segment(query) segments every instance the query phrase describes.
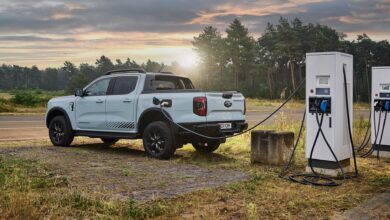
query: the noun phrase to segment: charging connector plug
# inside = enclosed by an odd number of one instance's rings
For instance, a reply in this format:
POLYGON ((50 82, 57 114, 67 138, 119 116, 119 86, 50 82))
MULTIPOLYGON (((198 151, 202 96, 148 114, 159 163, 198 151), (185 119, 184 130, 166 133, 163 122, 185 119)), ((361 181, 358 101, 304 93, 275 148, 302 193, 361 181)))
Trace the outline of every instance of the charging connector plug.
POLYGON ((320 105, 320 109, 322 113, 326 113, 328 105, 328 100, 322 100, 320 105))
POLYGON ((386 101, 384 105, 384 110, 386 111, 390 111, 390 101, 386 101))

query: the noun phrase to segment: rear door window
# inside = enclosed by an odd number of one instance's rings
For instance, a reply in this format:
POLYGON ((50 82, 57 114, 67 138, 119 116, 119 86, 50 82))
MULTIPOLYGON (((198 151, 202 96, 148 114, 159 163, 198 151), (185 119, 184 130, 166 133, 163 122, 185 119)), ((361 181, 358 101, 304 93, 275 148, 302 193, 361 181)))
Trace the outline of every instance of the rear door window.
POLYGON ((138 78, 137 76, 119 76, 121 77, 116 77, 115 80, 112 90, 111 95, 117 95, 128 94, 135 90, 137 84, 138 78))
POLYGON ((152 89, 157 90, 179 90, 190 89, 194 89, 194 87, 189 79, 179 77, 167 76, 156 76, 154 80, 151 81, 151 85, 152 89))

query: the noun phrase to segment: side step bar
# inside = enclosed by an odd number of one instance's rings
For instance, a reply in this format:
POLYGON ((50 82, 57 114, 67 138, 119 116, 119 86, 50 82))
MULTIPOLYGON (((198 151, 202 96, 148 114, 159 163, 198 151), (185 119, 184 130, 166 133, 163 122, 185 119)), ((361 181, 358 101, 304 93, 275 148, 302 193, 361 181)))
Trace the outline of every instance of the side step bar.
POLYGON ((134 139, 138 138, 138 134, 134 133, 126 133, 112 132, 108 132, 90 131, 74 131, 74 135, 77 136, 85 136, 93 138, 110 138, 129 139, 134 139))

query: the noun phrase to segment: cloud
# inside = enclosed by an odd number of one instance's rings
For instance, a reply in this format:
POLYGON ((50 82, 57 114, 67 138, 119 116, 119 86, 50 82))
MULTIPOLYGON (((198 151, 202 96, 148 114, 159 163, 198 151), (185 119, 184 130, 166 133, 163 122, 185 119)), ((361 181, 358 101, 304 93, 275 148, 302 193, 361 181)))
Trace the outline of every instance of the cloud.
POLYGON ((160 56, 160 60, 175 59, 182 54, 179 50, 188 51, 191 47, 191 39, 200 32, 206 24, 218 27, 222 33, 234 18, 239 17, 249 29, 253 35, 258 36, 263 32, 267 22, 276 23, 281 16, 291 19, 297 17, 304 22, 320 23, 328 25, 341 32, 347 33, 350 38, 355 38, 356 34, 365 32, 372 38, 377 39, 390 38, 390 0, 372 0, 368 1, 358 0, 273 0, 266 1, 256 0, 159 0, 116 0, 112 1, 96 0, 0 0, 0 47, 1 51, 0 62, 14 60, 35 62, 37 52, 42 60, 58 60, 59 65, 63 62, 64 56, 73 57, 77 60, 89 61, 102 54, 109 54, 120 56, 143 54, 144 58, 160 56), (158 55, 154 54, 145 54, 145 51, 150 53, 158 51, 158 55), (163 53, 158 49, 164 49, 170 53, 163 53), (175 51, 171 48, 180 48, 175 51), (44 59, 45 53, 48 58, 44 59))
POLYGON ((0 41, 7 42, 11 41, 12 42, 24 41, 33 42, 51 42, 55 41, 66 42, 73 42, 77 41, 76 39, 72 38, 62 38, 58 39, 45 37, 41 37, 32 35, 3 35, 5 36, 0 36, 0 41))

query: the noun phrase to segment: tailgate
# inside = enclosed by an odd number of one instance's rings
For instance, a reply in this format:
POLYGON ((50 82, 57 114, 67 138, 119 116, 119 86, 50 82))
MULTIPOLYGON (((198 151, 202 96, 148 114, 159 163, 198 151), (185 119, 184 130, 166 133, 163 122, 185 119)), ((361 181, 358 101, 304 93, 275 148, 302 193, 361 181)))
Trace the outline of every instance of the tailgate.
POLYGON ((240 93, 236 92, 206 92, 207 102, 207 122, 212 122, 235 121, 240 121, 245 120, 244 109, 244 105, 245 100, 244 96, 240 93))

